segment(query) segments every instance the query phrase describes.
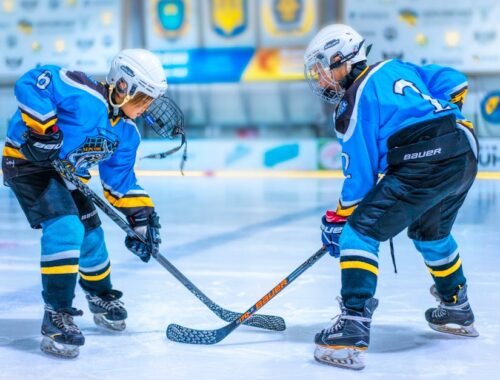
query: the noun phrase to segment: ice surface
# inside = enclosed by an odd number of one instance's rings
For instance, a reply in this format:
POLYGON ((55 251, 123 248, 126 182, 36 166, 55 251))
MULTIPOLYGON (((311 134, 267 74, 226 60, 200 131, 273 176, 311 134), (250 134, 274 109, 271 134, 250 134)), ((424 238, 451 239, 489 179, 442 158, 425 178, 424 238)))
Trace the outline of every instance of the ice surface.
MULTIPOLYGON (((283 316, 289 326, 284 333, 268 332, 241 326, 216 346, 192 346, 169 342, 165 336, 166 325, 176 322, 194 328, 217 328, 226 325, 156 262, 144 264, 123 247, 123 232, 103 215, 103 222, 113 266, 112 279, 115 287, 123 291, 129 315, 127 330, 123 333, 106 332, 94 325, 81 290, 77 289, 74 305, 85 310, 85 316, 76 319, 87 339, 78 359, 67 361, 48 357, 39 351, 41 317, 43 312, 39 268, 39 232, 30 229, 13 194, 3 186, 0 191, 0 379, 205 379, 444 379, 497 379, 500 368, 498 357, 500 350, 500 240, 499 227, 500 205, 500 182, 478 180, 459 215, 453 233, 459 244, 465 272, 469 282, 469 294, 480 338, 466 338, 441 334, 430 330, 424 319, 424 310, 436 304, 428 292, 431 279, 419 255, 404 233, 394 239, 399 273, 394 275, 387 242, 381 245, 378 296, 380 304, 374 315, 371 346, 365 356, 366 368, 360 373, 317 364, 313 358, 313 336, 339 312, 336 300, 340 286, 339 268, 336 260, 327 255, 263 308, 261 312, 283 316)), ((182 178, 141 177, 140 182, 153 196, 162 224, 163 252, 169 260, 214 301, 231 310, 244 311, 317 250, 320 244, 319 224, 323 209, 336 207, 341 182, 337 180, 182 178)), ((101 193, 96 179, 91 182, 101 193)))

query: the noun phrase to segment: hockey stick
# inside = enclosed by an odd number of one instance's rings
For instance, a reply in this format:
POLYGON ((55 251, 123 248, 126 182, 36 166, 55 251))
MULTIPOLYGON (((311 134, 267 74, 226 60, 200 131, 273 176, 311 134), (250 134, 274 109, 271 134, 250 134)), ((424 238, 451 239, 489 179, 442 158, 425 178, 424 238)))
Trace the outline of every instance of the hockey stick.
POLYGON ((234 330, 254 315, 253 314, 267 303, 304 272, 309 268, 328 251, 323 247, 315 253, 287 277, 283 280, 264 296, 236 319, 224 327, 214 330, 198 330, 189 328, 176 324, 170 324, 167 329, 166 334, 170 340, 182 343, 195 344, 216 344, 225 338, 234 330))
MULTIPOLYGON (((52 165, 59 174, 71 183, 86 196, 92 200, 94 204, 104 212, 108 216, 131 237, 138 239, 147 244, 143 237, 137 234, 131 226, 109 205, 75 175, 64 163, 58 159, 52 161, 52 165)), ((240 314, 223 308, 218 305, 209 298, 160 253, 153 257, 169 272, 213 312, 219 317, 225 321, 230 322, 240 317, 240 314)), ((282 331, 286 329, 286 325, 284 319, 278 316, 266 315, 255 315, 245 323, 246 325, 275 331, 282 331)))

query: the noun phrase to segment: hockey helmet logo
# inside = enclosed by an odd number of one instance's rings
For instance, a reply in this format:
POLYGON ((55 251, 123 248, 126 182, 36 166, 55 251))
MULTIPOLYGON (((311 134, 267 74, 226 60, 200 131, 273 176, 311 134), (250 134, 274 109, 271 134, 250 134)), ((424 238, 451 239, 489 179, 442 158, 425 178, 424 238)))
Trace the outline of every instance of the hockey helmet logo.
POLYGON ((325 44, 323 49, 326 50, 335 46, 339 44, 340 43, 340 39, 337 38, 329 41, 325 44))
POLYGON ((134 71, 129 67, 125 65, 121 65, 120 68, 122 71, 131 77, 134 77, 135 75, 134 71))

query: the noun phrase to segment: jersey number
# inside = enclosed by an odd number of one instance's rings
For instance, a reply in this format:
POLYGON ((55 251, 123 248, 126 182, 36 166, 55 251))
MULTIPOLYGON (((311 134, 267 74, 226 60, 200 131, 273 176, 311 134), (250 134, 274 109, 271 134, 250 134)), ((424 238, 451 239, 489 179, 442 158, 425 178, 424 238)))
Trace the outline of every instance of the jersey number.
POLYGON ((394 93, 404 96, 404 92, 405 88, 409 88, 418 94, 424 99, 430 102, 435 109, 434 113, 437 113, 450 110, 452 108, 449 104, 444 107, 440 104, 438 100, 426 94, 423 94, 414 83, 403 79, 400 79, 394 83, 394 93))
POLYGON ((52 75, 50 71, 44 71, 38 76, 36 86, 41 89, 44 90, 47 88, 51 81, 52 77, 52 75))

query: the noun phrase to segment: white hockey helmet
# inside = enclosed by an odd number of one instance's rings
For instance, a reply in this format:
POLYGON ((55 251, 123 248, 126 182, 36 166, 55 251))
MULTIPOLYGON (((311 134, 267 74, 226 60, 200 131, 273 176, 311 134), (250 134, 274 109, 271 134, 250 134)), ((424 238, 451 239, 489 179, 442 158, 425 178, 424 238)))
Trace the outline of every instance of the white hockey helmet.
POLYGON ((106 82, 110 85, 110 101, 113 106, 121 106, 139 92, 149 96, 154 99, 158 98, 166 92, 167 88, 167 83, 166 76, 159 58, 150 51, 143 49, 125 49, 118 53, 113 59, 110 70, 106 78, 106 82), (120 94, 125 96, 125 100, 119 105, 113 103, 111 95, 114 88, 120 94))
POLYGON ((305 76, 309 83, 313 92, 327 102, 334 104, 338 103, 344 94, 345 90, 340 85, 331 75, 331 70, 339 67, 346 63, 348 73, 353 64, 367 59, 366 57, 367 53, 364 38, 350 26, 342 24, 332 24, 321 29, 311 41, 308 46, 304 55, 304 64, 305 76))

